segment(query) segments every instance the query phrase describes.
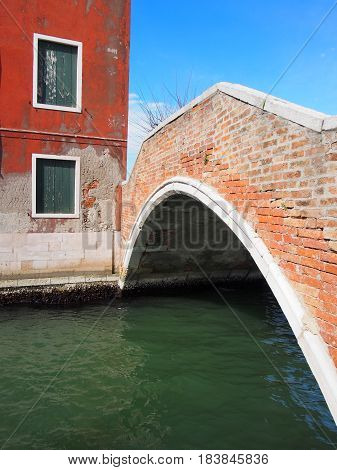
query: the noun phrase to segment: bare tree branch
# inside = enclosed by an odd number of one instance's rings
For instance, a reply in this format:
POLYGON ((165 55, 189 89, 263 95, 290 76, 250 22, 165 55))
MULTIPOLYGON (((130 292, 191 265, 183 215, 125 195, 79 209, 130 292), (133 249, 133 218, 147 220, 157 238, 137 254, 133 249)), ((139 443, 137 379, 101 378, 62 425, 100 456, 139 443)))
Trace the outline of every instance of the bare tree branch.
POLYGON ((151 101, 145 98, 145 95, 142 89, 138 92, 139 100, 138 105, 142 114, 137 116, 137 122, 133 122, 133 124, 146 133, 149 133, 164 121, 172 114, 183 107, 195 97, 195 92, 191 94, 191 75, 182 93, 178 85, 178 81, 176 78, 176 84, 174 92, 164 84, 163 87, 165 92, 162 100, 158 100, 152 89, 150 91, 151 101))

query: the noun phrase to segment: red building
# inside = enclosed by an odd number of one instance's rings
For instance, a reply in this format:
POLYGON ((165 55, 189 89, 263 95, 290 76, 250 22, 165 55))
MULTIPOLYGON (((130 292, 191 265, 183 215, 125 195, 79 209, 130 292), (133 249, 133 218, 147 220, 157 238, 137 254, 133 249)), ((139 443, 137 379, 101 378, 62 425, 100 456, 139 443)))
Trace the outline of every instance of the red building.
POLYGON ((129 47, 130 0, 10 0, 0 3, 1 89, 0 105, 1 113, 0 180, 0 270, 2 277, 27 276, 31 274, 76 271, 113 271, 114 246, 118 244, 120 227, 120 184, 125 177, 126 165, 129 47))

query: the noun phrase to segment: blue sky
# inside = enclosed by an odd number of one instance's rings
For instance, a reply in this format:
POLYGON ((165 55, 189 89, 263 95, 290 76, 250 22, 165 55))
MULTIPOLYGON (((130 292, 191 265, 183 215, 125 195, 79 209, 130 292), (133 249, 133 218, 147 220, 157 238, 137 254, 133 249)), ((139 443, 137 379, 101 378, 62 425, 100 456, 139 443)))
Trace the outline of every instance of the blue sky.
MULTIPOLYGON (((168 97, 164 87, 175 89, 177 83, 183 91, 190 79, 192 92, 197 95, 215 83, 221 81, 237 83, 268 92, 304 43, 317 27, 323 17, 337 0, 230 0, 171 0, 167 1, 153 0, 132 0, 130 79, 130 109, 131 123, 128 167, 132 168, 142 136, 132 123, 141 118, 138 102, 140 92, 149 101, 167 102, 168 97)), ((329 16, 272 93, 287 100, 331 114, 337 114, 337 6, 329 16)))

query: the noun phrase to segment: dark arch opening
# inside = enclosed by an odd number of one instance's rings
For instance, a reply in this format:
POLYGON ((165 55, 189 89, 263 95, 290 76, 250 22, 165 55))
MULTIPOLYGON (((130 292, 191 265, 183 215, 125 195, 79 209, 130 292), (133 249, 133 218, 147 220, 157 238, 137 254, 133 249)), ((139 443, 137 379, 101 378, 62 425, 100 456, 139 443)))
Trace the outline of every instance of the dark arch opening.
POLYGON ((188 196, 180 194, 170 196, 155 207, 146 220, 140 231, 133 250, 128 268, 128 274, 126 280, 126 286, 148 287, 156 285, 171 286, 181 284, 193 286, 197 283, 208 284, 210 280, 217 283, 229 283, 262 280, 263 277, 250 254, 236 235, 212 210, 199 201, 188 196))

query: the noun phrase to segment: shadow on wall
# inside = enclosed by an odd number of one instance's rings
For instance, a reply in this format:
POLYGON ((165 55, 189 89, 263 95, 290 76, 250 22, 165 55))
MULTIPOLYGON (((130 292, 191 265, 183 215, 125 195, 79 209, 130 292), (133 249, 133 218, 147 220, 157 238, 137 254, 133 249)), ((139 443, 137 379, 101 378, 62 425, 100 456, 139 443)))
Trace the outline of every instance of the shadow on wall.
POLYGON ((130 261, 126 285, 144 285, 155 282, 171 283, 175 280, 186 282, 203 281, 207 282, 207 278, 218 281, 245 281, 249 279, 260 279, 262 276, 251 256, 235 234, 228 227, 213 211, 196 200, 184 195, 173 195, 157 205, 148 217, 137 239, 130 261))

